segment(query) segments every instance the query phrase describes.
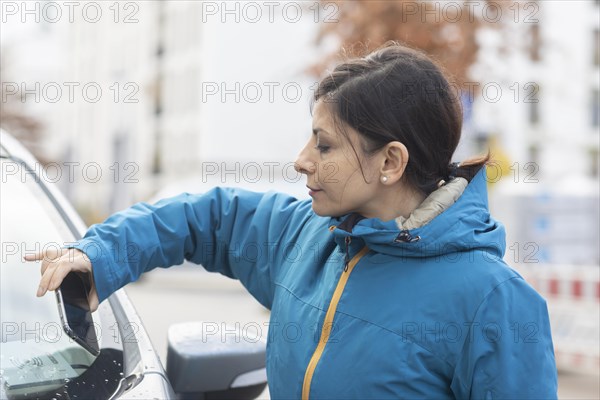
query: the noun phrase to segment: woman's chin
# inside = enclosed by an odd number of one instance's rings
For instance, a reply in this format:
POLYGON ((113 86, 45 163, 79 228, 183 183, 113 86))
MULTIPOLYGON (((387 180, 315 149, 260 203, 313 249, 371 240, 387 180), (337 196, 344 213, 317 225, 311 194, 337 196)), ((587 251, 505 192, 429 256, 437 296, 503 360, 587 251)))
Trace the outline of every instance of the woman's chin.
POLYGON ((335 218, 340 217, 346 214, 346 213, 341 212, 338 210, 332 210, 332 209, 321 206, 318 203, 317 205, 313 199, 312 204, 312 208, 315 214, 322 217, 330 217, 335 218))
POLYGON ((312 203, 312 208, 315 214, 322 217, 328 217, 332 216, 327 212, 328 210, 318 204, 313 200, 312 203))

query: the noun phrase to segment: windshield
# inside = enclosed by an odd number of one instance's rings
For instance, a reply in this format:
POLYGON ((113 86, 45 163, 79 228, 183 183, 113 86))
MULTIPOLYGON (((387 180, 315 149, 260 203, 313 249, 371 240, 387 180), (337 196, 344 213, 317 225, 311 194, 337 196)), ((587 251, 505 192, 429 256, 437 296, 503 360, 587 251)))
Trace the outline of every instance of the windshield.
MULTIPOLYGON (((58 248, 76 239, 61 215, 40 185, 36 181, 35 175, 17 162, 2 157, 0 161, 2 174, 0 196, 1 221, 0 236, 2 243, 0 271, 0 316, 2 325, 0 347, 0 383, 2 387, 2 398, 28 397, 41 398, 82 398, 78 393, 85 398, 106 398, 112 392, 120 378, 122 355, 120 349, 104 344, 100 356, 95 357, 70 338, 62 328, 55 294, 50 293, 40 298, 35 296, 40 278, 40 263, 23 262, 23 256, 52 246, 58 248)), ((101 312, 96 312, 93 317, 97 335, 101 338, 102 321, 101 312)))

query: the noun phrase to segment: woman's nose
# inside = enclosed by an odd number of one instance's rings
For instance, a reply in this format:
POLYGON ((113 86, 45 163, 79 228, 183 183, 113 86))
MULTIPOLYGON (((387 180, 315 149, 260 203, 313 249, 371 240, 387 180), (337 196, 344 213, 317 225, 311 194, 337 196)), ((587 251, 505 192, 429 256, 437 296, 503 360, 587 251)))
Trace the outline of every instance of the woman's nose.
POLYGON ((310 161, 309 152, 309 144, 307 144, 302 150, 298 156, 296 162, 295 160, 294 166, 295 170, 299 173, 308 175, 315 172, 315 162, 310 161))

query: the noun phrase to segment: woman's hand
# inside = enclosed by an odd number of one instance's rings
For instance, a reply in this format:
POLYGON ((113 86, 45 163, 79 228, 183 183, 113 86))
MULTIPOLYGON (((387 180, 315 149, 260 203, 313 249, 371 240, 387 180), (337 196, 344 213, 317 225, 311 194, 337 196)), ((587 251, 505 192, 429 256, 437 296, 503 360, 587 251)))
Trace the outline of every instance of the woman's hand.
POLYGON ((50 248, 37 254, 27 255, 23 258, 27 261, 37 261, 42 260, 41 271, 42 276, 37 293, 37 297, 41 297, 49 290, 56 290, 60 285, 69 272, 74 272, 85 273, 91 275, 91 288, 88 299, 89 304, 91 311, 95 311, 98 307, 99 302, 93 278, 92 265, 86 254, 77 249, 72 248, 68 249, 62 249, 50 248))

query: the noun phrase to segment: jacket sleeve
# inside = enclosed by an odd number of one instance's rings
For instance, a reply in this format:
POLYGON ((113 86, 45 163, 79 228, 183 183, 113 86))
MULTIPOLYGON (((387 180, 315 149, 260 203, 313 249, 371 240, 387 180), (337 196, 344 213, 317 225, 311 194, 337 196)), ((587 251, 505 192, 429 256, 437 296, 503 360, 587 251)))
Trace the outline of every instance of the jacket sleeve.
POLYGON ((457 364, 452 388, 457 398, 482 399, 557 399, 557 375, 547 307, 544 299, 520 277, 515 277, 500 284, 488 295, 480 305, 474 320, 469 325, 469 334, 466 338, 461 356, 457 364))
POLYGON ((256 193, 238 189, 216 188, 202 195, 184 194, 160 201, 154 205, 139 203, 130 208, 112 215, 105 222, 91 226, 83 239, 70 246, 83 251, 92 261, 94 279, 100 302, 128 283, 136 280, 142 273, 158 267, 167 267, 181 263, 186 259, 203 266, 210 271, 215 271, 239 280, 260 303, 270 308, 273 292, 272 281, 275 267, 278 263, 278 257, 274 253, 277 246, 289 234, 292 227, 298 229, 310 215, 310 202, 300 202, 287 195, 274 193, 256 193))

